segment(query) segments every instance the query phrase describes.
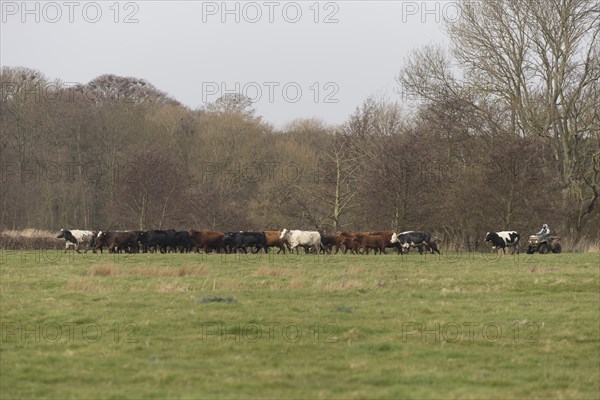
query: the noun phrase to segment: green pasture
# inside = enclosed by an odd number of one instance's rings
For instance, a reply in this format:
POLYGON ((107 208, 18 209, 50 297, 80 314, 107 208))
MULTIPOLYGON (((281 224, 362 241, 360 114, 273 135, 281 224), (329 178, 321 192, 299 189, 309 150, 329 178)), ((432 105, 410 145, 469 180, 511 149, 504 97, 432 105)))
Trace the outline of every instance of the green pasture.
POLYGON ((598 399, 600 395, 600 253, 502 256, 460 253, 439 256, 401 255, 364 256, 169 254, 80 254, 33 251, 0 251, 0 399, 37 398, 193 398, 452 399, 568 398, 575 399, 598 399))

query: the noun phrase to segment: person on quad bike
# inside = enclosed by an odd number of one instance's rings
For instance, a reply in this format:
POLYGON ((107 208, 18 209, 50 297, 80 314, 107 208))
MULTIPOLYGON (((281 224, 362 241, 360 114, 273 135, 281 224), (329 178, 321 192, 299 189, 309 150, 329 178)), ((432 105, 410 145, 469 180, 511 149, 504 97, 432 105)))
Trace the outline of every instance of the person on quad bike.
POLYGON ((542 238, 545 238, 549 236, 550 234, 550 229, 548 225, 547 224, 543 224, 542 229, 536 234, 542 238))

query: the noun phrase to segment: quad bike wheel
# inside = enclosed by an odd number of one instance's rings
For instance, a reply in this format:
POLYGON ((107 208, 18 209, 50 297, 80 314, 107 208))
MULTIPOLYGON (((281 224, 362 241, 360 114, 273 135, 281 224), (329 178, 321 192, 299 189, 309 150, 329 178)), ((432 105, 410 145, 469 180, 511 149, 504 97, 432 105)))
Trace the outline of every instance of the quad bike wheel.
POLYGON ((545 244, 541 244, 538 251, 539 251, 540 254, 547 254, 549 252, 549 248, 547 244, 543 243, 545 244))
POLYGON ((531 254, 535 253, 535 249, 531 246, 528 246, 527 250, 526 251, 527 254, 531 254))
POLYGON ((561 253, 561 245, 557 243, 553 248, 552 251, 553 253, 557 254, 561 253))

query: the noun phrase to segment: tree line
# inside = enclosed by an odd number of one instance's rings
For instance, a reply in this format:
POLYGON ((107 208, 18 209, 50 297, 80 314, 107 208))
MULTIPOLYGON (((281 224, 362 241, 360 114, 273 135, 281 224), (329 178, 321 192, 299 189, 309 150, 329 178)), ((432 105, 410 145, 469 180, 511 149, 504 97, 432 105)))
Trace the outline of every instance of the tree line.
POLYGON ((42 228, 129 229, 200 228, 218 230, 318 229, 326 231, 427 230, 443 240, 468 247, 480 245, 487 231, 511 229, 527 234, 547 222, 554 231, 575 240, 599 238, 600 154, 600 78, 599 11, 594 1, 553 1, 540 3, 514 0, 471 2, 459 3, 463 17, 446 27, 453 47, 426 46, 415 50, 399 69, 398 88, 418 101, 407 104, 376 95, 359 104, 343 124, 335 127, 314 119, 299 119, 278 130, 255 113, 248 98, 231 93, 199 109, 189 109, 145 80, 104 74, 88 83, 70 87, 27 67, 3 67, 0 73, 0 153, 2 173, 2 195, 0 201, 0 229, 42 228))

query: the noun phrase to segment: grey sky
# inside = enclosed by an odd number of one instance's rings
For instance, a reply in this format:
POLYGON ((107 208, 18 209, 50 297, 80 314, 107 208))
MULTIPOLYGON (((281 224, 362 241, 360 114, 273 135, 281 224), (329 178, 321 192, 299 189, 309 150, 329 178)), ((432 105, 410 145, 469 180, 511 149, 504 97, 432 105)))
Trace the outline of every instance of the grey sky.
POLYGON ((106 1, 26 2, 1 0, 0 61, 1 66, 22 66, 38 69, 52 79, 57 78, 65 82, 85 83, 99 75, 109 73, 146 79, 184 104, 196 109, 206 101, 213 101, 227 90, 240 89, 255 100, 256 112, 278 128, 297 118, 318 118, 330 124, 342 123, 364 99, 373 94, 386 93, 390 98, 401 101, 394 78, 410 50, 424 44, 446 41, 440 24, 443 18, 453 18, 453 3, 449 1, 436 2, 366 1, 298 1, 217 2, 197 1, 144 1, 124 2, 106 1))

